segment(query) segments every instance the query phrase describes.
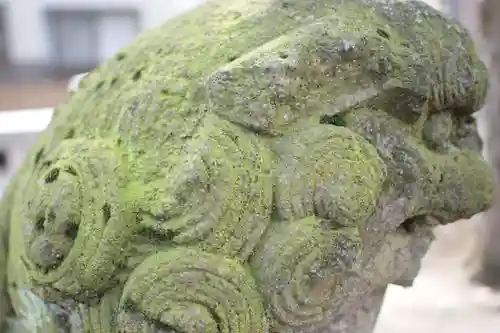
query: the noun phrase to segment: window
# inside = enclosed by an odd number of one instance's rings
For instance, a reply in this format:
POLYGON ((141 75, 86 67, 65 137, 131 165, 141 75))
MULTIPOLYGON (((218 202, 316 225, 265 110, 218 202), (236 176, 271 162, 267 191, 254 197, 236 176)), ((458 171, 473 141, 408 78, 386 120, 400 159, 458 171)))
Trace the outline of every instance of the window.
POLYGON ((0 150, 0 172, 5 172, 8 167, 8 162, 7 153, 6 151, 0 150))
POLYGON ((54 64, 58 67, 77 69, 85 72, 111 57, 121 48, 133 40, 139 32, 139 22, 137 10, 94 11, 82 10, 49 10, 47 14, 52 43, 52 57, 54 64))

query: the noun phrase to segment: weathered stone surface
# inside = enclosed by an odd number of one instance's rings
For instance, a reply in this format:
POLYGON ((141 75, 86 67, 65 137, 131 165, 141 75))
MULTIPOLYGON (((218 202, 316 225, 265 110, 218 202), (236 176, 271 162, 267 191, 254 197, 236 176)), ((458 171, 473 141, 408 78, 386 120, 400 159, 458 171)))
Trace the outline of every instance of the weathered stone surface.
POLYGON ((13 310, 10 330, 82 332, 251 332, 369 332, 388 282, 410 283, 431 239, 431 225, 468 216, 485 209, 493 190, 487 167, 476 151, 466 148, 477 138, 468 118, 482 103, 487 78, 464 29, 418 1, 262 0, 212 1, 145 34, 84 79, 69 103, 61 106, 9 188, 0 206, 0 240, 5 251, 0 251, 1 294, 10 296, 0 312, 4 320, 8 304, 13 310))

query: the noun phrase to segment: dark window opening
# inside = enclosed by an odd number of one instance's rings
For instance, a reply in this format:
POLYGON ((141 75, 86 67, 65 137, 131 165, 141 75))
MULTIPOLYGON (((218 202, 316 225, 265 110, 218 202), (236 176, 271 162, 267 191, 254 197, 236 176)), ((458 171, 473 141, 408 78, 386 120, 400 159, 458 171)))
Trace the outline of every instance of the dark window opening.
POLYGON ((8 164, 7 153, 4 151, 0 151, 0 171, 7 169, 8 164))
POLYGON ((140 31, 141 25, 138 12, 135 8, 86 10, 80 9, 69 10, 55 7, 47 7, 46 12, 50 36, 52 65, 54 73, 72 73, 71 75, 92 70, 100 64, 113 56, 124 46, 130 43, 140 31))

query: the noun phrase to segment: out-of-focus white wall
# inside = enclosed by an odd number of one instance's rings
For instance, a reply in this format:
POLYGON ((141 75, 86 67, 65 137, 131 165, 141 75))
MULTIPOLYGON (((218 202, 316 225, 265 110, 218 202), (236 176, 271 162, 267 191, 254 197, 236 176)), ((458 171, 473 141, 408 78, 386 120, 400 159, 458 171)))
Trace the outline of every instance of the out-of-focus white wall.
POLYGON ((4 189, 23 161, 27 153, 38 137, 40 132, 44 130, 51 120, 53 111, 52 107, 42 109, 20 110, 5 111, 0 112, 0 153, 4 159, 3 163, 0 166, 0 198, 4 189))
POLYGON ((442 7, 442 0, 422 0, 425 2, 437 9, 441 9, 442 7))
POLYGON ((142 2, 143 28, 148 29, 155 27, 163 23, 168 19, 197 6, 206 2, 208 0, 141 0, 137 0, 142 2))
POLYGON ((464 26, 470 32, 471 36, 479 49, 481 49, 483 41, 479 32, 479 6, 483 0, 455 0, 457 4, 456 13, 457 17, 464 26))

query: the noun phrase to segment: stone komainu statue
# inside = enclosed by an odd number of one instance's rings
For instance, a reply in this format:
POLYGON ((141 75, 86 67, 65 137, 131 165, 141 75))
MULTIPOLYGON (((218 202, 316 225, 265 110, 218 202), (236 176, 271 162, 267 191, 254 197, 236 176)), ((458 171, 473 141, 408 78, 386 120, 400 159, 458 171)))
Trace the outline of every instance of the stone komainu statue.
POLYGON ((464 29, 420 1, 319 0, 222 0, 209 2, 145 34, 85 78, 69 103, 60 107, 4 195, 0 210, 1 251, 0 256, 1 315, 4 332, 36 332, 137 333, 141 332, 212 333, 359 333, 371 330, 387 283, 411 283, 431 239, 433 224, 469 216, 484 209, 491 199, 492 187, 489 170, 477 151, 477 138, 470 116, 483 102, 487 76, 464 29))

